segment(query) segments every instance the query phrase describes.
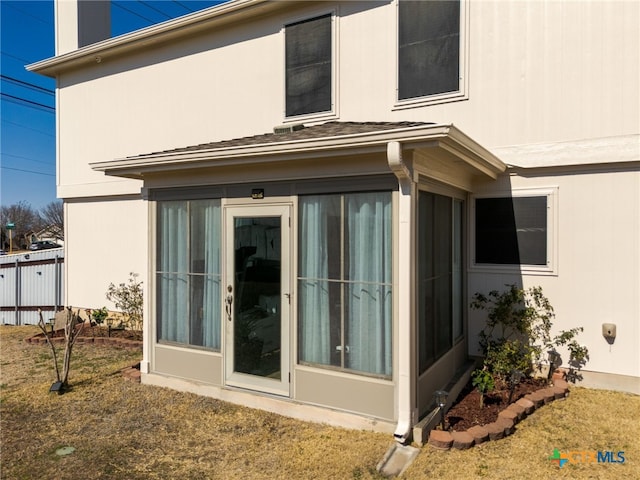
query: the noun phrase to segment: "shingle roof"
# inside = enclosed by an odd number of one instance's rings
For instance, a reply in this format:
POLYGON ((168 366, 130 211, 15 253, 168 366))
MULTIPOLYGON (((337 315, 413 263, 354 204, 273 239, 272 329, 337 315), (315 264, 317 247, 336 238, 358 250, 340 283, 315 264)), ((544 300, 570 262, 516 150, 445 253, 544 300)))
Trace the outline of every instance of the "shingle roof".
POLYGON ((434 124, 430 122, 412 122, 405 121, 401 122, 328 122, 323 124, 306 127, 286 133, 270 133, 221 141, 207 143, 140 155, 136 156, 136 158, 161 154, 168 154, 222 148, 279 143, 310 139, 316 139, 374 132, 430 125, 434 124))

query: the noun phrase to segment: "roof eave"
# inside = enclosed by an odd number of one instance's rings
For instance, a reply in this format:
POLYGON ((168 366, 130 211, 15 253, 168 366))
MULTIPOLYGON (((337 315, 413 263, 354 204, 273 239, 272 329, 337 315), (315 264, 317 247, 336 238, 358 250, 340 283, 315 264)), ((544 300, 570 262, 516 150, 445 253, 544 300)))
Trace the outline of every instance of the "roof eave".
POLYGON ((385 153, 389 142, 396 141, 401 143, 404 150, 413 150, 425 148, 435 148, 445 150, 459 158, 477 170, 494 179, 506 169, 506 165, 490 152, 464 134, 453 125, 431 125, 418 128, 412 127, 357 134, 252 145, 157 153, 89 164, 94 171, 103 171, 106 175, 140 179, 147 175, 180 170, 263 164, 312 158, 327 158, 337 156, 385 153))
POLYGON ((209 29, 218 22, 229 21, 231 17, 238 20, 245 15, 255 15, 255 8, 259 7, 263 10, 273 10, 281 7, 281 2, 270 2, 266 0, 233 0, 216 6, 132 32, 89 45, 67 53, 27 65, 26 69, 30 71, 54 78, 60 73, 65 71, 88 66, 112 57, 130 53, 147 48, 156 44, 192 35, 202 29, 209 29))

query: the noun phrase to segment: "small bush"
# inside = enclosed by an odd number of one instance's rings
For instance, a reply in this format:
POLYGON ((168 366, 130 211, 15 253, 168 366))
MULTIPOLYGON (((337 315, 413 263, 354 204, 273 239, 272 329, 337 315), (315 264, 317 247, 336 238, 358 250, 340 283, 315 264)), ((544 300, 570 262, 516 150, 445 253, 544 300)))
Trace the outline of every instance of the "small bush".
POLYGON ((484 369, 477 369, 472 372, 472 384, 480 393, 480 408, 484 408, 484 395, 489 392, 493 390, 495 386, 493 377, 491 373, 484 369))
POLYGON ((105 321, 108 316, 108 312, 107 308, 103 306, 103 307, 99 309, 95 309, 91 311, 91 320, 97 325, 101 325, 105 321))
POLYGON ((130 329, 137 330, 141 330, 143 317, 143 297, 142 282, 137 281, 138 274, 131 272, 128 283, 121 283, 117 286, 112 283, 109 286, 106 294, 106 298, 114 303, 117 308, 125 314, 125 326, 130 329))
POLYGON ((504 292, 492 291, 487 295, 476 293, 471 304, 472 309, 486 310, 487 314, 486 328, 479 334, 479 341, 484 357, 484 369, 493 374, 501 381, 506 382, 511 371, 515 370, 530 374, 535 367, 539 368, 546 363, 548 352, 555 352, 557 347, 566 346, 570 353, 569 366, 573 369, 582 367, 588 358, 588 349, 577 342, 575 338, 584 328, 578 327, 562 332, 552 338, 550 333, 555 313, 549 301, 544 295, 541 287, 521 288, 514 285, 507 285, 508 289, 504 292))

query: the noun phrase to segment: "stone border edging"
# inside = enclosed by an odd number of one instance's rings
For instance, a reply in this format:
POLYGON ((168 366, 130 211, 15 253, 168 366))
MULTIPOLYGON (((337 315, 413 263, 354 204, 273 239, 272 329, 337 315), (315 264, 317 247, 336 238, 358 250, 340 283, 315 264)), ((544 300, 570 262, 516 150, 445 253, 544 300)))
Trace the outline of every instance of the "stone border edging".
POLYGON ((137 383, 141 383, 141 379, 140 362, 131 366, 125 368, 121 370, 121 372, 125 380, 131 381, 137 383))
MULTIPOLYGON (((143 342, 141 341, 127 339, 115 337, 86 337, 78 336, 75 342, 77 344, 102 344, 132 348, 138 348, 142 347, 143 342)), ((36 335, 25 339, 25 343, 38 344, 44 344, 48 343, 43 334, 38 334, 36 335)), ((49 339, 55 344, 64 344, 65 340, 65 337, 54 337, 49 339)))
POLYGON ((439 430, 432 429, 429 434, 428 444, 436 449, 445 451, 452 449, 464 450, 487 441, 493 441, 501 439, 515 432, 515 425, 539 408, 557 399, 565 399, 569 393, 568 381, 554 375, 553 385, 526 395, 508 406, 500 412, 495 422, 485 425, 472 427, 463 432, 439 430))

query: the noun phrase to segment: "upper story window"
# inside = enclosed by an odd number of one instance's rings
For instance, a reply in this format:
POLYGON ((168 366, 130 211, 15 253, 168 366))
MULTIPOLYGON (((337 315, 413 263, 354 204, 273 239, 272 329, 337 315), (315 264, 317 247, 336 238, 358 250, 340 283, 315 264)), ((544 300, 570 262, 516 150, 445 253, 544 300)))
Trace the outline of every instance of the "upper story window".
POLYGON ((286 116, 288 117, 332 111, 332 18, 330 13, 322 16, 290 24, 285 27, 286 85, 286 116))
POLYGON ((462 94, 461 73, 463 63, 461 26, 463 14, 460 1, 443 0, 421 1, 399 0, 398 61, 398 101, 417 99, 426 100, 426 97, 448 98, 462 94))

